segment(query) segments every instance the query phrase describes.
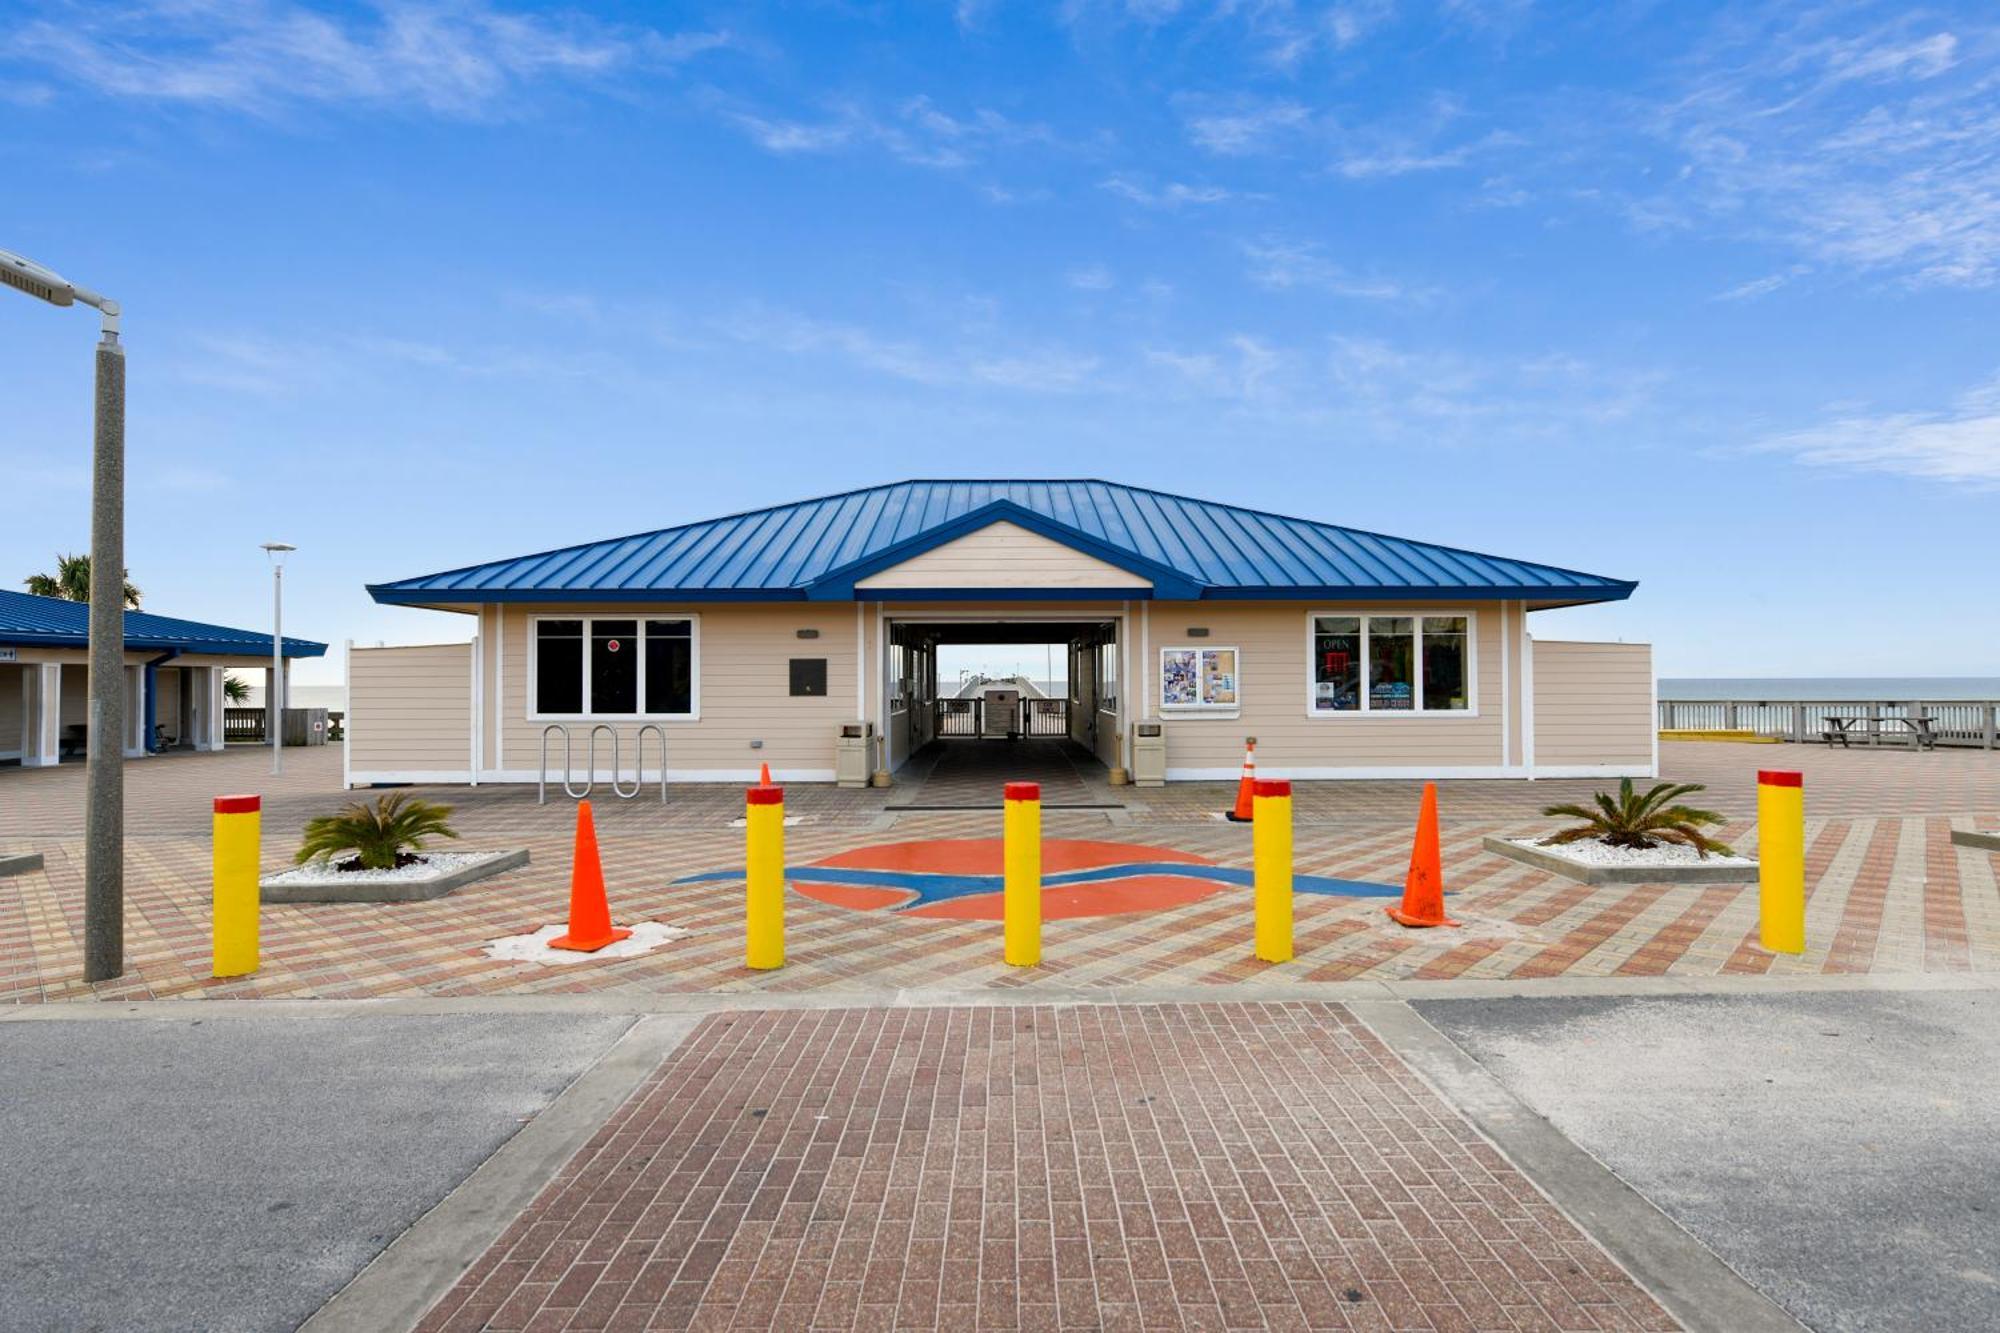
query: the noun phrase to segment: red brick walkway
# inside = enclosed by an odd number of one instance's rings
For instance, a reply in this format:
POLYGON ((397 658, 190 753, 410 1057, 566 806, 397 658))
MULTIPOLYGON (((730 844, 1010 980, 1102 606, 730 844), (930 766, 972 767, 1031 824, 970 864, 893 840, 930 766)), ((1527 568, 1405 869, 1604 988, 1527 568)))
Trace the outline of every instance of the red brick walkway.
POLYGON ((423 1330, 690 1329, 1673 1329, 1672 1319, 1341 1005, 1306 1003, 755 1012, 708 1018, 575 1157, 422 1323, 423 1330))

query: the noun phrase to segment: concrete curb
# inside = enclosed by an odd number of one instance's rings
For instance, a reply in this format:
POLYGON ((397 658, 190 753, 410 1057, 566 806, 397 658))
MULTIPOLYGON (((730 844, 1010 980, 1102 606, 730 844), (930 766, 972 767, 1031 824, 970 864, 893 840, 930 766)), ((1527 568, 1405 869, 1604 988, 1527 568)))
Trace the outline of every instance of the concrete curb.
POLYGON ((423 901, 439 898, 465 885, 528 864, 530 851, 521 847, 494 853, 486 860, 440 874, 397 881, 358 881, 352 884, 287 882, 268 877, 260 882, 260 899, 265 904, 372 903, 423 901))
POLYGON ((1757 1289, 1677 1223, 1512 1094, 1480 1064, 1404 1002, 1358 1002, 1351 1010, 1450 1105, 1469 1119, 1496 1148, 1692 1333, 1797 1333, 1805 1326, 1757 1289))
POLYGON ((301 1327, 301 1333, 372 1333, 413 1327, 491 1245, 570 1159, 696 1026, 695 1016, 641 1018, 591 1067, 440 1202, 401 1235, 301 1327))
POLYGON ((1006 1007, 1210 1003, 1367 1002, 1489 998, 1728 996, 1797 993, 2000 990, 2000 973, 1907 973, 1903 974, 1809 974, 1790 976, 1540 978, 1443 981, 1360 981, 1285 985, 1263 982, 1095 988, 865 988, 783 992, 753 990, 647 994, 628 990, 578 994, 544 993, 356 999, 248 999, 69 1001, 0 1007, 0 1022, 181 1021, 192 1015, 208 1019, 288 1017, 340 1021, 377 1015, 489 1013, 557 1013, 701 1015, 764 1010, 814 1010, 884 1007, 1006 1007))
MULTIPOLYGON (((2000 852, 2000 832, 1986 832, 1953 829, 1950 834, 1950 840, 1953 845, 1996 852, 2000 852)), ((6 873, 4 869, 0 869, 0 874, 6 873)))
POLYGON ((44 865, 44 857, 42 853, 0 854, 0 878, 30 873, 42 869, 44 865))
POLYGON ((1686 884, 1745 883, 1754 881, 1758 874, 1758 866, 1716 866, 1697 864, 1650 867, 1625 867, 1585 865, 1555 852, 1524 846, 1502 837, 1487 836, 1482 839, 1483 850, 1589 885, 1678 883, 1686 884))

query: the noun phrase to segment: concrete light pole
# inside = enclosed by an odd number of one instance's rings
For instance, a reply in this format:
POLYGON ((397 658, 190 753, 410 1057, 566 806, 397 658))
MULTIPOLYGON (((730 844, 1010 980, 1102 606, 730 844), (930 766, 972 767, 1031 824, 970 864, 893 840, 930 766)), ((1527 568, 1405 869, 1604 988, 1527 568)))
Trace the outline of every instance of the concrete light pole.
POLYGON ((101 312, 101 339, 97 346, 88 635, 87 798, 85 821, 85 980, 93 982, 116 978, 123 973, 123 750, 127 719, 123 636, 125 360, 118 333, 120 309, 116 302, 66 281, 55 273, 11 252, 0 251, 0 283, 62 308, 80 301, 101 312))
POLYGON ((273 775, 281 774, 285 696, 284 664, 282 650, 282 573, 284 560, 287 554, 298 549, 293 545, 280 542, 266 542, 261 545, 271 560, 274 580, 274 608, 271 685, 266 702, 273 750, 273 775))

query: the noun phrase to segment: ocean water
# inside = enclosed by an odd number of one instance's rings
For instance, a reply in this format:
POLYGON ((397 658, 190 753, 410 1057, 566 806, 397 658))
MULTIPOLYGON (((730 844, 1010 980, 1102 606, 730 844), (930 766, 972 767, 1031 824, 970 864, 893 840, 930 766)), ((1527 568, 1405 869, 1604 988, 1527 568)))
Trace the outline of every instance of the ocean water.
POLYGON ((2000 677, 1907 677, 1689 678, 1661 678, 1658 683, 1661 699, 1686 700, 1704 699, 1750 701, 1833 700, 1845 701, 1894 700, 2000 700, 2000 677))

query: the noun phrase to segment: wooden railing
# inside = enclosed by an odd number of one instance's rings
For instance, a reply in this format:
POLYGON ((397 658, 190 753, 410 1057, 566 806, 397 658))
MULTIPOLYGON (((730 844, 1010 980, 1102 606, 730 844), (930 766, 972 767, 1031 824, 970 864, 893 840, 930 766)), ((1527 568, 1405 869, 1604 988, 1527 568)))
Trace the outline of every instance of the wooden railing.
POLYGON ((267 714, 264 708, 231 707, 224 710, 224 743, 264 743, 269 739, 266 727, 267 714))
POLYGON ((1795 743, 1821 743, 1828 728, 1827 717, 1860 719, 1862 724, 1854 729, 1853 743, 1881 746, 1908 745, 1915 731, 1898 723, 1895 719, 1925 719, 1937 745, 1993 750, 1996 746, 1996 721, 2000 719, 2000 701, 1955 700, 1769 701, 1725 700, 1663 700, 1659 700, 1659 728, 1664 731, 1743 731, 1795 743))

